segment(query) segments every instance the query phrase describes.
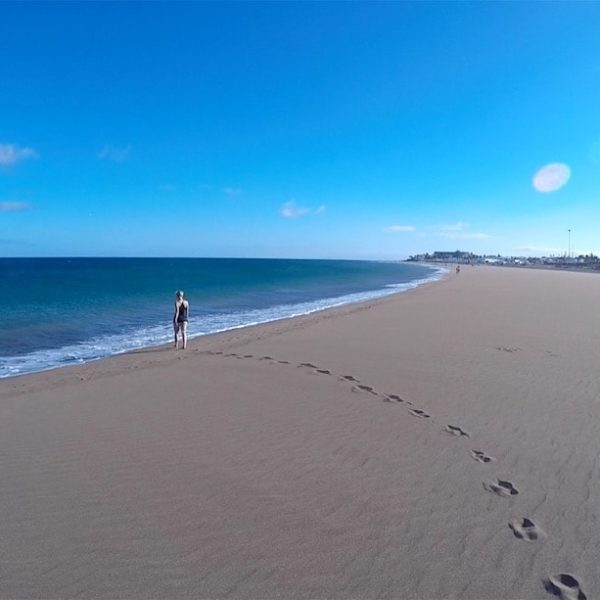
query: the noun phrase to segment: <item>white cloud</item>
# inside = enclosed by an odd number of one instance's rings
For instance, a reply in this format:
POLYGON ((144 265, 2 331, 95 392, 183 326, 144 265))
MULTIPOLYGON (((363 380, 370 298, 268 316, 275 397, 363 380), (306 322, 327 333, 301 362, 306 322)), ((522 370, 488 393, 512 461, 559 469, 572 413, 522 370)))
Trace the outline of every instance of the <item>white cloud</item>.
POLYGON ((459 240, 481 240, 490 239, 494 236, 485 233, 468 231, 470 224, 466 222, 459 221, 455 223, 428 228, 432 233, 434 235, 448 239, 459 240))
POLYGON ((463 239, 480 239, 480 240, 493 238, 493 236, 485 233, 478 232, 476 233, 467 233, 463 234, 463 239))
POLYGON ((533 185, 535 189, 541 192, 551 192, 556 191, 565 185, 568 181, 571 175, 571 171, 568 165, 561 163, 553 163, 545 166, 538 170, 533 179, 533 185))
POLYGON ((14 212, 25 211, 31 209, 31 205, 29 203, 17 201, 0 201, 0 212, 14 212))
POLYGON ((0 144, 0 165, 12 165, 22 160, 30 158, 35 158, 38 156, 36 151, 34 149, 26 147, 22 147, 12 144, 0 144))
POLYGON ((384 228, 384 232, 391 233, 407 233, 416 231, 415 227, 408 225, 393 225, 384 228))
POLYGON ((119 163, 123 162, 128 159, 131 152, 132 146, 130 145, 119 147, 108 144, 99 151, 97 155, 99 159, 104 160, 109 160, 113 162, 119 163))
POLYGON ((464 229, 469 227, 469 224, 465 222, 456 222, 458 223, 448 225, 440 226, 440 231, 445 232, 456 232, 463 231, 464 229))
POLYGON ((240 195, 244 191, 240 188, 232 187, 226 187, 222 189, 223 193, 231 197, 240 195))
POLYGON ((310 208, 298 206, 294 200, 290 200, 282 205, 279 210, 280 215, 285 218, 296 218, 309 215, 319 215, 325 212, 327 206, 323 205, 314 210, 310 208))
POLYGON ((285 218, 295 218, 309 214, 310 209, 302 207, 298 207, 295 202, 292 200, 283 204, 279 211, 281 216, 285 218))

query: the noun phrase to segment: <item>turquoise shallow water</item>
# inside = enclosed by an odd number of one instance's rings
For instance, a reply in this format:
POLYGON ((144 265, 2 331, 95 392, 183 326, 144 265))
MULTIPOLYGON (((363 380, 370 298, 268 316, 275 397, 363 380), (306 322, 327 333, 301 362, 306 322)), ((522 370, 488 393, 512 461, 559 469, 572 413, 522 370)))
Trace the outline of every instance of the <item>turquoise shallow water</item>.
POLYGON ((360 261, 247 259, 186 259, 60 258, 24 259, 0 259, 0 378, 83 362, 170 340, 173 297, 176 289, 183 289, 191 305, 189 330, 192 337, 297 315, 402 291, 438 276, 439 272, 429 267, 412 264, 360 261))

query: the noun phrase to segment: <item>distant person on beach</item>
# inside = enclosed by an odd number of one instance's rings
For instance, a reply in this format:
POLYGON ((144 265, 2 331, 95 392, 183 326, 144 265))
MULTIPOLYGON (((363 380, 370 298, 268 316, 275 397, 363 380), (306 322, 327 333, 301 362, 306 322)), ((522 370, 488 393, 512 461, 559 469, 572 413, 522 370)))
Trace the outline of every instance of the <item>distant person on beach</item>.
POLYGON ((460 265, 457 265, 456 268, 456 274, 459 274, 460 272, 460 265))
POLYGON ((183 345, 183 349, 186 349, 188 336, 187 332, 188 326, 189 302, 184 299, 184 291, 176 291, 175 307, 175 311, 173 319, 174 331, 174 346, 176 350, 178 347, 178 333, 181 332, 182 341, 183 345))

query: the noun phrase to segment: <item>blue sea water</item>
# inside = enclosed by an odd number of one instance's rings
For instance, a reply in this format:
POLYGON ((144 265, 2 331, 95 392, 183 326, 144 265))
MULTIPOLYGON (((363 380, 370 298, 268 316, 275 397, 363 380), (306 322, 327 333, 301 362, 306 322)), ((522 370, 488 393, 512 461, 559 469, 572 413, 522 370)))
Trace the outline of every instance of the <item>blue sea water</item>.
POLYGON ((440 271, 426 266, 402 263, 358 261, 263 259, 24 258, 0 258, 0 378, 13 376, 78 363, 166 342, 172 339, 172 319, 174 291, 183 289, 190 304, 189 337, 194 337, 303 314, 402 291, 438 277, 440 271))

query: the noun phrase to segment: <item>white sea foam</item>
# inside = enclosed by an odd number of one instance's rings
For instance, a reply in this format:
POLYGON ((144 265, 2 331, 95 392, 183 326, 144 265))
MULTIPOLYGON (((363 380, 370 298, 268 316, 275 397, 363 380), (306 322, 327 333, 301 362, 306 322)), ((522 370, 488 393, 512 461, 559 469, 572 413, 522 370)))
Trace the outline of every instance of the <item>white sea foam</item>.
MULTIPOLYGON (((18 356, 8 356, 0 357, 0 378, 10 377, 88 362, 101 358, 159 345, 172 341, 172 327, 170 323, 146 327, 126 334, 109 335, 92 338, 86 341, 54 349, 40 350, 18 356)), ((227 314, 210 314, 189 322, 189 338, 196 338, 201 336, 308 314, 326 309, 369 300, 405 291, 426 283, 440 279, 446 270, 441 268, 432 272, 431 276, 405 283, 388 285, 381 289, 296 304, 281 305, 269 308, 234 312, 227 314)))

